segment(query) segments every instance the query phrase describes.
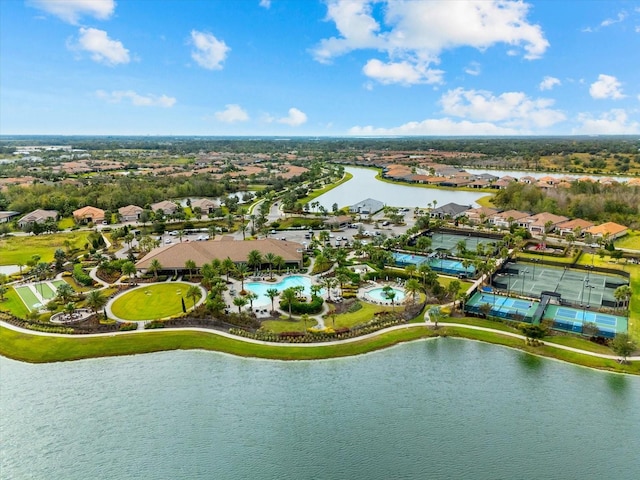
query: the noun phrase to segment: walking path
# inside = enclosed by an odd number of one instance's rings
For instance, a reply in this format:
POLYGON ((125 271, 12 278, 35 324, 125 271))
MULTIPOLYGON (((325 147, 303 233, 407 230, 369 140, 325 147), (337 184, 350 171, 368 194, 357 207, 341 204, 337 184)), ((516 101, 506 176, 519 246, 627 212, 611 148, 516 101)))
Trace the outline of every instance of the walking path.
MULTIPOLYGON (((0 321, 0 325, 15 331, 32 335, 74 338, 86 338, 143 333, 157 333, 169 331, 194 331, 208 333, 244 342, 261 345, 302 348, 312 348, 322 346, 347 344, 369 339, 388 332, 407 329, 429 327, 433 325, 428 319, 425 323, 414 323, 398 325, 364 335, 347 339, 314 343, 289 343, 269 342, 236 336, 223 331, 193 327, 144 330, 139 329, 132 331, 78 335, 74 334, 62 334, 43 332, 25 329, 0 321)), ((526 337, 522 335, 488 328, 463 324, 438 322, 438 326, 445 326, 490 332, 515 338, 525 341, 526 337)), ((597 353, 574 348, 549 342, 541 342, 543 345, 584 355, 619 361, 620 356, 597 353)), ((626 359, 632 362, 640 361, 640 356, 631 356, 626 359)))

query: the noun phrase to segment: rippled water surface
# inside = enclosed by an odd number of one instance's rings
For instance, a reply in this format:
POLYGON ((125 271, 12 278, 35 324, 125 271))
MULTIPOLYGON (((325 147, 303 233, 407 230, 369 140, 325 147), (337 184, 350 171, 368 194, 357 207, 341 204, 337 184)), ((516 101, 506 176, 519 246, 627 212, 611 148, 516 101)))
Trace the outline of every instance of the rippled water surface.
POLYGON ((309 362, 283 362, 242 359, 209 352, 174 352, 34 366, 0 358, 0 479, 459 479, 463 478, 494 479, 635 479, 639 471, 640 379, 598 372, 531 356, 492 345, 453 339, 421 341, 349 359, 309 362))

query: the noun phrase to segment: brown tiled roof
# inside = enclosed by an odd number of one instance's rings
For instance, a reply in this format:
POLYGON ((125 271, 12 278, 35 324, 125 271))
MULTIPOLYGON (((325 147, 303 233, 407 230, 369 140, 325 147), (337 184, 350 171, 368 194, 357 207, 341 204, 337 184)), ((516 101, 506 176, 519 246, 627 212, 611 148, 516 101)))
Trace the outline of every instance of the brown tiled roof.
POLYGON ((228 257, 236 263, 247 262, 249 251, 258 250, 264 255, 270 253, 280 256, 288 263, 302 262, 302 245, 298 243, 273 239, 258 239, 260 240, 236 241, 202 241, 177 243, 159 247, 151 251, 135 264, 138 269, 147 269, 153 260, 158 260, 163 269, 184 269, 187 260, 193 260, 198 268, 216 258, 222 260, 228 257))

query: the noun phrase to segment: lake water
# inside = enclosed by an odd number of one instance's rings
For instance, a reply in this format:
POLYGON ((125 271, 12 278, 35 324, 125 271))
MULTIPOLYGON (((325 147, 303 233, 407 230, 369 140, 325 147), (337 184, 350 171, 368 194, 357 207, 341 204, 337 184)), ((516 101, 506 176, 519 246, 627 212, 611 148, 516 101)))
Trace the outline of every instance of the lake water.
POLYGON ((488 344, 448 338, 415 342, 353 358, 310 362, 258 361, 199 351, 183 351, 42 365, 31 365, 0 358, 0 476, 4 479, 111 479, 355 479, 636 479, 640 469, 639 440, 640 418, 640 378, 603 373, 540 358, 488 344))
POLYGON ((380 181, 375 178, 379 170, 354 167, 345 167, 345 171, 353 174, 353 178, 345 183, 314 199, 331 212, 332 204, 337 203, 340 208, 352 205, 368 198, 372 198, 391 206, 413 208, 417 207, 426 208, 428 204, 436 200, 439 207, 451 202, 478 207, 477 200, 491 193, 486 191, 478 192, 472 192, 418 187, 380 181))

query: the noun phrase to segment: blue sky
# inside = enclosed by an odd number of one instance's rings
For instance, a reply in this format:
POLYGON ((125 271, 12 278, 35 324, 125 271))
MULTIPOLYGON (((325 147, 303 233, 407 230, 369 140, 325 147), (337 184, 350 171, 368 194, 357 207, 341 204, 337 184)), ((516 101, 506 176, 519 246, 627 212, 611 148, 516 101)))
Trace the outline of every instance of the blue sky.
POLYGON ((411 135, 499 135, 640 134, 640 1, 384 0, 0 0, 0 134, 169 135, 316 135, 320 136, 411 135))

